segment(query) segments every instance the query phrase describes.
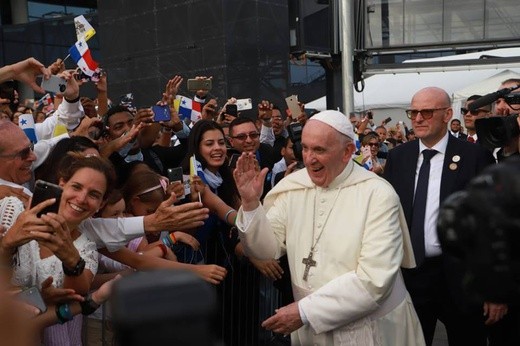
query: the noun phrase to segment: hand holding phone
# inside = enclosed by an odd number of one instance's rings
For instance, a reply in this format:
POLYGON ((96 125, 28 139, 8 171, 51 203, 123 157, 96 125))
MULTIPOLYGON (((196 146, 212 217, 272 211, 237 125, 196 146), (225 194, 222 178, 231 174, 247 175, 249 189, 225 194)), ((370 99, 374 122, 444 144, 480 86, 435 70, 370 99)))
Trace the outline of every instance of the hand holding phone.
POLYGON ((54 213, 58 213, 62 193, 62 189, 60 186, 41 180, 37 180, 35 183, 34 193, 32 198, 30 207, 31 209, 42 202, 53 198, 57 199, 53 204, 44 208, 44 209, 37 213, 37 217, 50 212, 54 213))
POLYGON ((49 79, 42 78, 41 86, 44 90, 48 92, 52 92, 56 94, 62 94, 65 92, 67 85, 67 81, 64 79, 60 77, 53 75, 51 75, 49 79))
POLYGON ((189 91, 194 91, 203 90, 208 91, 212 89, 212 79, 207 78, 207 79, 196 78, 194 79, 188 79, 187 83, 187 87, 189 91))
POLYGON ((177 181, 183 181, 183 171, 182 167, 176 167, 172 168, 168 168, 167 173, 168 171, 168 178, 170 183, 177 181))
POLYGON ((293 120, 297 120, 301 112, 301 109, 298 102, 298 96, 296 95, 292 95, 288 97, 285 99, 290 113, 290 115, 293 120))
POLYGON ((153 115, 153 121, 155 122, 169 122, 171 119, 171 115, 169 106, 165 105, 156 105, 152 106, 153 115))
POLYGON ((383 120, 383 125, 385 125, 389 123, 392 119, 391 117, 387 117, 387 118, 383 120))
POLYGON ((225 114, 230 115, 236 117, 237 117, 238 113, 238 108, 237 104, 227 104, 225 110, 225 114))

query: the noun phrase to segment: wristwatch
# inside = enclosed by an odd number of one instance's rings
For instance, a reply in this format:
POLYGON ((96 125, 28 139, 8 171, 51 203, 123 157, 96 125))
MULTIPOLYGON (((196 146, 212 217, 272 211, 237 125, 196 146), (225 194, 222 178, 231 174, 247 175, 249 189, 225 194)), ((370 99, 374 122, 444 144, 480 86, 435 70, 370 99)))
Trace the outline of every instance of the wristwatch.
POLYGON ((96 303, 92 298, 92 296, 90 292, 88 295, 84 297, 85 299, 84 301, 80 302, 81 309, 81 313, 84 315, 89 315, 96 311, 100 306, 100 304, 96 303))
POLYGON ((68 276, 80 276, 83 272, 85 268, 85 264, 86 264, 83 258, 80 257, 80 258, 76 265, 71 269, 67 268, 62 262, 62 266, 64 274, 68 276))

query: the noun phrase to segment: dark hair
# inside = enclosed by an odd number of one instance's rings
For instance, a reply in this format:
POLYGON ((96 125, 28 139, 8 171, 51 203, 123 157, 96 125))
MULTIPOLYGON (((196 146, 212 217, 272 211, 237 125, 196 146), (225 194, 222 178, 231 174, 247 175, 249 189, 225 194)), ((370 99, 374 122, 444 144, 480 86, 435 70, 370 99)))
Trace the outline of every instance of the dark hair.
POLYGON ((111 162, 104 158, 97 156, 84 156, 79 153, 69 152, 61 161, 57 171, 57 178, 68 182, 76 172, 83 168, 90 168, 99 172, 105 176, 107 184, 106 190, 103 199, 105 200, 113 188, 116 178, 114 168, 111 162))
MULTIPOLYGON (((183 161, 182 166, 185 172, 189 172, 189 160, 192 155, 195 154, 196 159, 200 162, 203 169, 207 168, 207 163, 200 153, 200 146, 204 133, 211 130, 219 130, 225 139, 225 135, 221 127, 215 122, 208 120, 200 120, 192 127, 188 140, 188 148, 187 153, 183 161)), ((237 207, 240 203, 239 194, 233 177, 228 165, 228 159, 226 158, 223 165, 217 169, 223 180, 222 188, 218 190, 218 195, 224 202, 233 207, 237 207)), ((252 122, 249 118, 247 121, 243 121, 240 123, 252 122)), ((239 117, 230 122, 232 123, 241 118, 239 117)))
POLYGON ((127 112, 128 113, 133 116, 131 111, 126 107, 121 105, 117 105, 109 109, 105 115, 103 117, 103 123, 105 127, 108 127, 109 119, 111 116, 117 113, 127 112))
POLYGON ((65 138, 59 141, 52 150, 46 160, 35 171, 35 178, 43 180, 53 183, 58 183, 58 178, 55 168, 60 164, 60 162, 68 152, 81 152, 90 148, 98 150, 100 149, 93 141, 86 137, 80 136, 73 136, 75 137, 65 138))
POLYGON ((452 119, 450 123, 451 124, 456 121, 457 122, 460 124, 461 124, 461 121, 458 119, 452 119))
POLYGON ((236 126, 246 123, 252 123, 255 127, 256 129, 256 125, 255 121, 250 118, 246 117, 236 117, 229 125, 229 131, 230 135, 233 135, 233 128, 236 126))

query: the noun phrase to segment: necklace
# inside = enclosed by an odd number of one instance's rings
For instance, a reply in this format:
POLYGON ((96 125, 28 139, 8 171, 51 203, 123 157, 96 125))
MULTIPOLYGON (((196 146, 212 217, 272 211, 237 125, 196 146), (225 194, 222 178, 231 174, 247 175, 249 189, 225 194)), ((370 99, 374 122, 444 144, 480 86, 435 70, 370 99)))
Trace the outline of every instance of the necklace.
MULTIPOLYGON (((303 276, 303 280, 307 282, 309 272, 311 267, 316 267, 317 263, 313 258, 314 253, 317 245, 320 240, 333 207, 336 203, 338 197, 341 190, 342 189, 338 188, 332 204, 327 213, 324 221, 321 227, 322 227, 318 235, 314 241, 313 239, 313 244, 311 247, 308 257, 304 257, 302 260, 302 263, 305 264, 305 268, 303 276)), ((316 214, 315 216, 316 208, 316 200, 318 193, 317 189, 314 197, 313 220, 313 233, 312 235, 314 240, 314 234, 316 227, 316 214)))

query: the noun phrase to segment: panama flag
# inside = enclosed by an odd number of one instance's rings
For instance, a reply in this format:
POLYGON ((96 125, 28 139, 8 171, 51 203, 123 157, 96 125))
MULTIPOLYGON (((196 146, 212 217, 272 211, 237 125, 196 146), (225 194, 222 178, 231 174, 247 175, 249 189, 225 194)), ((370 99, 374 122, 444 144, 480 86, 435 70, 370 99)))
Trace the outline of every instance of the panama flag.
POLYGON ((76 42, 75 45, 70 48, 69 51, 71 57, 76 63, 81 70, 86 74, 90 76, 93 76, 98 66, 97 62, 92 59, 90 50, 85 40, 81 39, 76 42))
POLYGON ((37 138, 35 130, 34 118, 33 118, 32 114, 20 114, 19 117, 19 127, 21 128, 32 143, 36 143, 37 142, 37 138))
POLYGON ((178 102, 178 110, 179 116, 182 120, 186 119, 190 119, 194 123, 201 119, 202 104, 189 98, 184 96, 178 95, 174 104, 177 109, 176 105, 178 102))

